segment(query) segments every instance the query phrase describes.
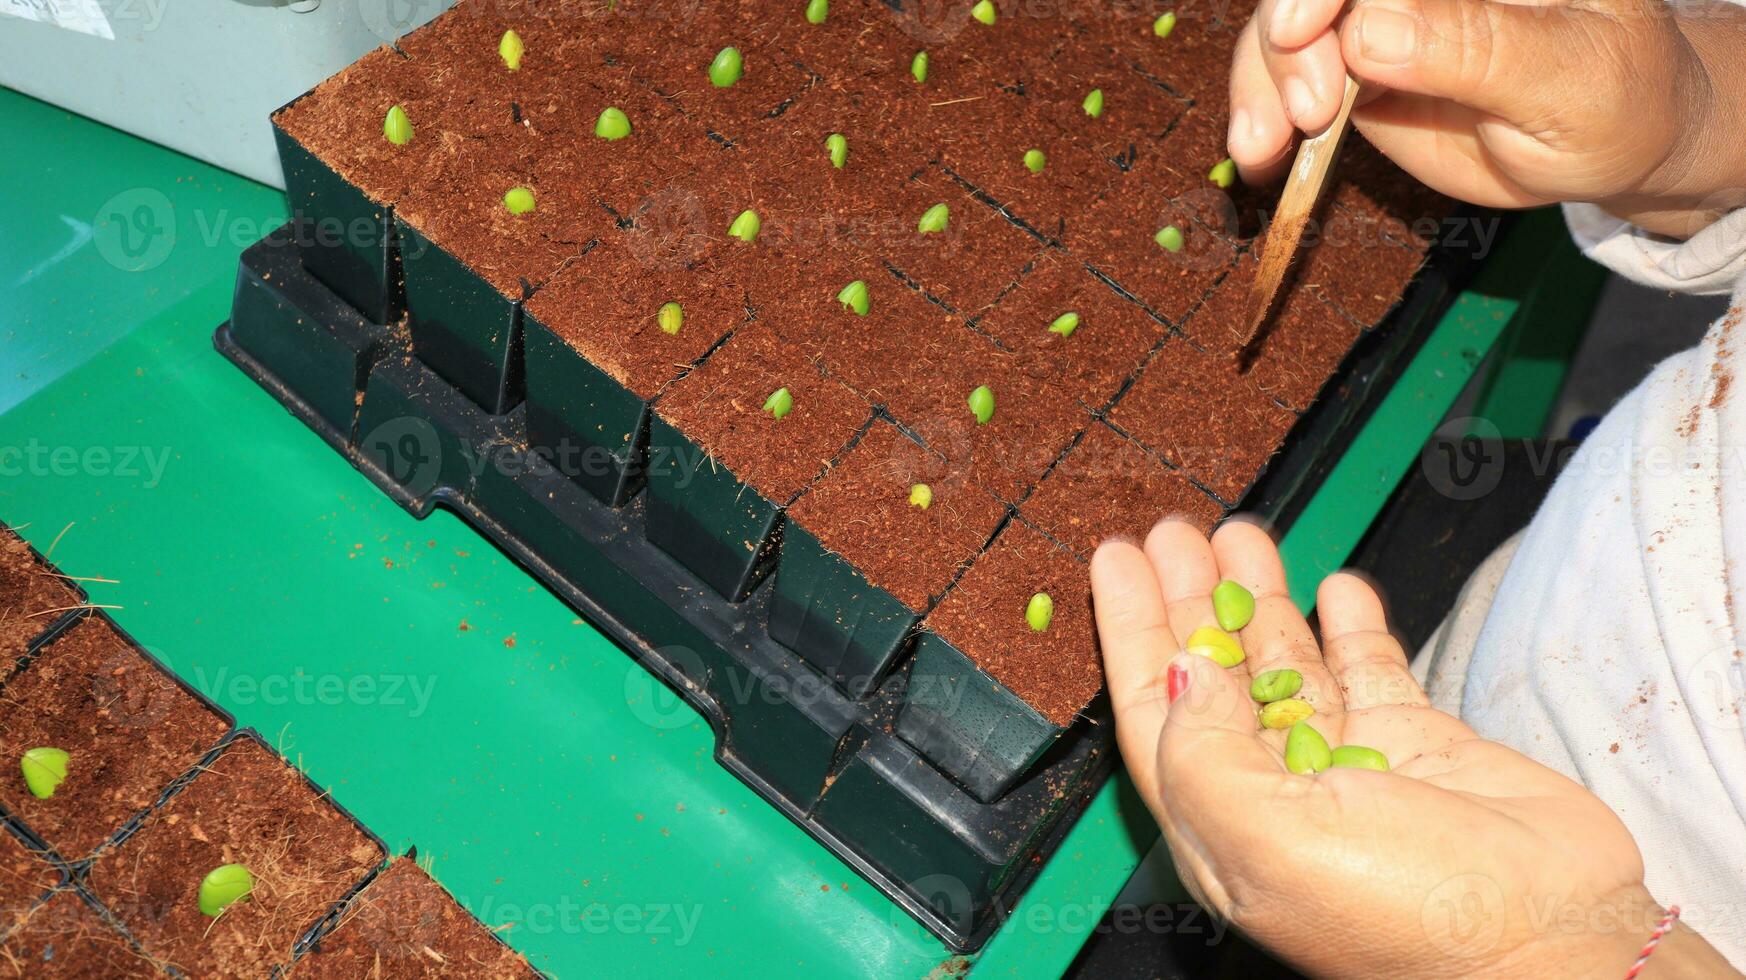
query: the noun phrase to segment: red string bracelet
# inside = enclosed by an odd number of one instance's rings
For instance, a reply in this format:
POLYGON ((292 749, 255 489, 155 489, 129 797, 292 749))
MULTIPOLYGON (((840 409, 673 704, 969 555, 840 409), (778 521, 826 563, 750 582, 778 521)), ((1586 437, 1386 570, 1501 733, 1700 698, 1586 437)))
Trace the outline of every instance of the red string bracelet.
POLYGON ((1671 931, 1680 914, 1680 908, 1675 904, 1669 908, 1643 947, 1634 963, 1626 973, 1624 980, 1635 980, 1652 954, 1666 934, 1671 931))

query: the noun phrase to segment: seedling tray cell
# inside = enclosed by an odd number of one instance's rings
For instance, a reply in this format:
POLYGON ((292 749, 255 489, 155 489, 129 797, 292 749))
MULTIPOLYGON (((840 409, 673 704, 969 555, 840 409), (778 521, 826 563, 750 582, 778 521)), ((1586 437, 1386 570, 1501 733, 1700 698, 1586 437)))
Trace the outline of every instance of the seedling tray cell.
POLYGON ((1052 724, 1012 692, 975 667, 971 660, 941 637, 925 630, 917 639, 907 697, 897 723, 897 732, 980 799, 988 803, 999 799, 1066 729, 1052 724))
MULTIPOLYGON (((29 544, 8 527, 0 524, 0 556, 5 562, 0 568, 0 657, 21 658, 49 640, 79 615, 87 600, 85 592, 76 582, 61 575, 29 544)), ((0 678, 12 666, 0 660, 0 678)))
MULTIPOLYGON (((227 324, 214 339, 221 352, 262 384, 402 506, 420 516, 439 505, 460 515, 512 556, 708 717, 717 734, 716 756, 722 764, 955 949, 970 950, 993 928, 997 909, 1011 902, 1105 769, 1087 765, 1092 739, 1067 739, 997 805, 980 803, 890 730, 900 699, 901 677, 857 702, 766 631, 774 585, 767 579, 735 603, 649 540, 651 491, 638 492, 624 507, 610 507, 526 448, 526 407, 491 417, 417 359, 395 350, 377 359, 363 392, 357 439, 322 423, 264 361, 237 346, 227 324), (971 902, 945 906, 923 897, 907 876, 932 874, 979 853, 1005 871, 980 871, 965 878, 971 902), (863 814, 881 807, 933 825, 910 838, 862 825, 863 814), (837 788, 857 758, 878 758, 895 776, 870 779, 859 789, 837 788), (1034 779, 1053 787, 1045 799, 1028 795, 1034 779), (818 811, 833 793, 837 815, 827 822, 818 811)), ((1088 728, 1101 746, 1108 734, 1088 728)))
POLYGON ((308 934, 373 874, 387 856, 382 843, 250 729, 233 734, 216 756, 181 782, 132 831, 98 851, 87 873, 88 888, 147 953, 192 975, 265 975, 289 963, 301 950, 308 934), (196 900, 200 883, 208 871, 227 863, 241 863, 255 875, 254 894, 231 905, 215 920, 201 913, 196 900))
POLYGON ((769 636, 797 652, 853 699, 863 697, 883 679, 919 616, 890 593, 870 583, 849 561, 825 548, 811 532, 791 522, 784 526, 781 559, 774 581, 769 620, 769 636))
POLYGON ((275 122, 273 129, 292 213, 290 240, 294 241, 302 262, 312 275, 368 320, 383 325, 399 318, 404 292, 391 205, 371 201, 356 185, 346 180, 275 122))
POLYGON ((280 227, 248 249, 249 260, 239 263, 233 305, 239 327, 235 341, 253 354, 281 365, 287 382, 295 386, 308 410, 333 430, 351 434, 357 410, 358 394, 372 364, 392 345, 405 346, 402 331, 370 322, 334 291, 315 281, 305 253, 293 248, 294 223, 280 227))
POLYGON ((503 414, 522 400, 520 297, 508 297, 419 230, 397 216, 396 231, 403 243, 402 256, 406 283, 408 323, 414 351, 418 357, 490 414, 503 414))
POLYGON ((86 614, 37 650, 0 690, 10 709, 0 721, 0 759, 17 760, 29 749, 46 745, 70 752, 69 775, 47 800, 30 794, 16 768, 0 784, 0 804, 32 835, 70 862, 81 861, 147 808, 212 750, 233 727, 233 719, 167 669, 101 613, 86 614))
POLYGON ((648 533, 650 541, 690 569, 720 594, 734 601, 742 600, 775 565, 775 533, 781 507, 708 458, 707 453, 657 414, 651 420, 648 510, 648 533))
POLYGON ((648 426, 647 403, 584 357, 531 315, 523 314, 527 396, 527 428, 530 447, 550 453, 557 466, 602 501, 614 506, 622 505, 642 484, 648 426))

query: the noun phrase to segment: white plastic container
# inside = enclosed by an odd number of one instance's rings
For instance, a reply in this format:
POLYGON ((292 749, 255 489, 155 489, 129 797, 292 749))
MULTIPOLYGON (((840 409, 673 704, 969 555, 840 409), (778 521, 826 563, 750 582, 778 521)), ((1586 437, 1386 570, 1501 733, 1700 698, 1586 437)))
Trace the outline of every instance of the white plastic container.
POLYGON ((271 112, 375 47, 393 40, 445 10, 454 0, 0 0, 0 84, 272 185, 283 186, 268 119, 271 112))

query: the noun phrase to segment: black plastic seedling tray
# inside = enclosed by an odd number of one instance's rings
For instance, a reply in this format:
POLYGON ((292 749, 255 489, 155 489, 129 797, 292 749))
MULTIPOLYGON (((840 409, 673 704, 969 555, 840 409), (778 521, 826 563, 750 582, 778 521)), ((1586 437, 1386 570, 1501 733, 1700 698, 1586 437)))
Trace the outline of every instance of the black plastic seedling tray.
MULTIPOLYGON (((215 335, 215 346, 408 511, 421 518, 439 505, 461 516, 698 709, 716 732, 718 761, 957 951, 977 950, 1027 887, 1112 768, 1113 750, 1103 698, 1064 734, 1052 726, 1005 746, 982 766, 964 731, 930 730, 914 707, 937 671, 916 667, 927 655, 898 660, 882 639, 858 648, 853 632, 814 652, 803 640, 818 633, 776 602, 785 562, 767 577, 756 561, 711 583, 653 542, 650 508, 660 505, 621 473, 609 486, 585 486, 530 447, 526 405, 492 415, 416 357, 404 328, 372 323, 304 269, 287 227, 248 250, 239 269, 233 316, 215 335), (804 657, 771 635, 800 641, 804 657)), ((1439 249, 1388 324, 1363 338, 1244 500, 1254 508, 1287 524, 1422 342, 1474 263, 1439 249)), ((805 574, 803 558, 788 573, 805 574)))
POLYGON ((256 321, 221 326, 215 345, 401 505, 419 517, 440 505, 466 519, 699 709, 717 732, 718 760, 957 950, 975 949, 1042 864, 1036 858, 1052 849, 1112 764, 1106 729, 1087 718, 1086 733, 995 804, 984 804, 954 784, 891 730, 907 677, 900 671, 866 699, 852 700, 763 630, 772 588, 766 580, 744 602, 732 602, 646 538, 646 493, 615 509, 525 449, 525 406, 501 416, 488 415, 416 358, 395 331, 366 322, 301 270, 285 233, 275 233, 243 256, 235 307, 256 321), (337 419, 302 398, 302 390, 324 390, 331 365, 371 364, 353 416, 337 419), (929 891, 924 878, 950 872, 970 890, 929 891), (300 353, 310 348, 351 354, 313 359, 300 353), (893 821, 914 830, 900 838, 890 836, 893 821), (258 347, 243 338, 270 338, 258 347))

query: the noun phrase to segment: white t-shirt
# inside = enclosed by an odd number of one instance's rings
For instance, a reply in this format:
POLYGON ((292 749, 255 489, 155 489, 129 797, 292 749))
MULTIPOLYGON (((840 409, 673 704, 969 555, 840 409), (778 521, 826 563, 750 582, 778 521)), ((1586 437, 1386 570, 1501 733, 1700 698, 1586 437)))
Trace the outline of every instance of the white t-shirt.
POLYGON ((1578 244, 1593 258, 1632 280, 1667 290, 1733 295, 1732 307, 1697 347, 1668 359, 1612 410, 1582 445, 1521 538, 1468 659, 1429 667, 1433 703, 1453 706, 1480 735, 1506 744, 1588 786, 1620 815, 1644 852, 1648 887, 1660 903, 1681 905, 1683 918, 1740 967, 1746 968, 1746 431, 1746 211, 1736 212, 1683 244, 1649 235, 1590 206, 1571 205, 1565 215, 1578 244))

